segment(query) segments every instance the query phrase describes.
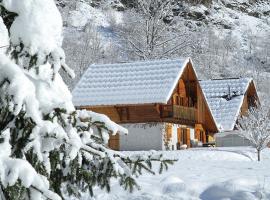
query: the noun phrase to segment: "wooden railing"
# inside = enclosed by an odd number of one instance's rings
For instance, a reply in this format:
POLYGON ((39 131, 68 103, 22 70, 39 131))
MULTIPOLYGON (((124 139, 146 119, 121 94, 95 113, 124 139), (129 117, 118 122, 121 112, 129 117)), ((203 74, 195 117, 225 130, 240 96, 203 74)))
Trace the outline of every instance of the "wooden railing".
POLYGON ((188 107, 176 105, 164 105, 166 106, 162 106, 161 113, 161 117, 166 118, 171 118, 187 120, 196 122, 196 117, 197 109, 193 107, 188 107))

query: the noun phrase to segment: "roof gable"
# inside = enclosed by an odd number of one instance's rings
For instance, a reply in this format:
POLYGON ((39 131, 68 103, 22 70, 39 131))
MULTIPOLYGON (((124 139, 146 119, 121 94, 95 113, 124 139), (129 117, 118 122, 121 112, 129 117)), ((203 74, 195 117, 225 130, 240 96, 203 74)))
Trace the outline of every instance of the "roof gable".
POLYGON ((240 113, 244 98, 247 91, 253 79, 247 78, 240 78, 238 79, 224 79, 210 80, 200 81, 201 87, 206 97, 208 104, 218 126, 221 131, 229 131, 234 129, 238 117, 240 113))
POLYGON ((122 105, 135 104, 162 103, 166 104, 172 94, 175 87, 190 59, 164 60, 150 61, 129 63, 117 64, 95 65, 91 65, 87 70, 73 91, 73 101, 76 106, 122 105))

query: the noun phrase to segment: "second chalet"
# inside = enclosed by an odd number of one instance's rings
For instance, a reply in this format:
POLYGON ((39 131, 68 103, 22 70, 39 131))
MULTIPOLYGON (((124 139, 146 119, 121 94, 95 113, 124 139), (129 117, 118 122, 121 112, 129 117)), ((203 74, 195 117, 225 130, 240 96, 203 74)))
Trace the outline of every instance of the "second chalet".
POLYGON ((225 78, 221 79, 216 79, 200 81, 200 84, 206 97, 209 106, 220 132, 217 134, 215 134, 215 138, 216 146, 250 146, 250 142, 242 137, 238 136, 237 131, 237 124, 238 118, 246 114, 250 108, 255 107, 259 104, 259 98, 256 89, 254 81, 250 78, 225 78))
POLYGON ((213 140, 213 135, 219 131, 215 121, 212 115, 192 64, 191 59, 166 60, 140 62, 117 64, 95 65, 91 65, 81 79, 73 91, 73 101, 77 108, 90 110, 107 115, 114 121, 129 129, 129 134, 112 136, 109 142, 109 146, 113 149, 118 150, 151 150, 178 149, 185 146, 190 147, 209 142, 213 140))

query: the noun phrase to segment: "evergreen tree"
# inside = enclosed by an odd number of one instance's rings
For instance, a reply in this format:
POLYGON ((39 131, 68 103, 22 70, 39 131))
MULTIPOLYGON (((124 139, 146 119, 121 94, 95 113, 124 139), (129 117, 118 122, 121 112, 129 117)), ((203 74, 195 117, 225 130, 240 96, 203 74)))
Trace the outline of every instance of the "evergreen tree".
POLYGON ((78 197, 84 192, 88 192, 93 196, 93 187, 98 186, 110 192, 110 179, 114 177, 119 179, 121 185, 126 189, 131 191, 138 186, 135 178, 145 170, 153 174, 151 161, 159 161, 161 171, 173 162, 165 159, 160 155, 139 155, 128 157, 107 147, 109 134, 127 133, 127 130, 113 122, 107 116, 84 110, 76 110, 72 103, 72 97, 67 87, 59 74, 59 70, 63 70, 74 78, 74 73, 65 63, 65 54, 61 47, 62 43, 62 20, 53 0, 0 0, 0 129, 0 200, 31 199, 35 200, 44 199, 62 199, 65 193, 78 197), (67 188, 66 192, 63 188, 67 188))

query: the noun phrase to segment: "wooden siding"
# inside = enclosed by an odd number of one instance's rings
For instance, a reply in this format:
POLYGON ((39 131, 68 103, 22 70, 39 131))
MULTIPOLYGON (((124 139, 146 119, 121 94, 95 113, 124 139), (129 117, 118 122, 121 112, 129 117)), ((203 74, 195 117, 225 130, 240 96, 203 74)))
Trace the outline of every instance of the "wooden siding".
POLYGON ((119 134, 113 135, 110 134, 110 138, 108 144, 109 148, 113 149, 114 150, 120 150, 120 138, 119 134))
POLYGON ((241 111, 240 115, 243 116, 241 115, 246 115, 248 111, 251 107, 255 107, 260 103, 259 100, 255 86, 253 80, 249 85, 249 86, 246 93, 244 97, 243 103, 241 107, 241 111))
POLYGON ((178 147, 181 143, 181 129, 179 126, 177 129, 177 139, 178 147))
POLYGON ((202 124, 196 124, 195 127, 195 139, 204 143, 206 142, 206 133, 204 127, 203 128, 202 124))
MULTIPOLYGON (((248 114, 248 110, 252 107, 256 107, 260 103, 256 89, 254 82, 252 81, 249 85, 244 97, 240 112, 240 116, 244 116, 248 114)), ((237 129, 236 126, 235 129, 237 129)))
POLYGON ((180 97, 186 97, 186 89, 185 84, 183 80, 184 79, 180 79, 178 85, 178 92, 180 97))
POLYGON ((110 119, 116 122, 120 122, 120 117, 117 111, 117 109, 113 106, 109 107, 105 106, 107 107, 82 107, 83 109, 90 110, 94 112, 95 112, 107 115, 110 119))
MULTIPOLYGON (((154 105, 148 106, 141 105, 143 106, 134 106, 128 107, 130 115, 128 120, 125 122, 156 122, 160 121, 160 114, 158 108, 154 105)), ((126 121, 121 121, 124 122, 126 121)))
POLYGON ((187 128, 187 145, 189 149, 191 147, 190 134, 190 128, 187 128))
POLYGON ((198 106, 197 118, 197 122, 200 123, 205 123, 205 116, 206 118, 205 113, 205 103, 203 99, 202 95, 198 95, 198 104, 197 108, 198 106))
POLYGON ((247 93, 244 97, 243 102, 241 109, 240 116, 247 115, 247 113, 249 109, 248 98, 247 93))
POLYGON ((147 105, 141 105, 135 106, 137 105, 128 106, 130 105, 113 106, 109 107, 107 106, 101 107, 103 106, 95 107, 82 107, 85 109, 104 114, 108 116, 112 120, 116 122, 117 123, 136 123, 155 122, 159 122, 161 121, 160 117, 159 108, 154 104, 151 104, 147 105))

